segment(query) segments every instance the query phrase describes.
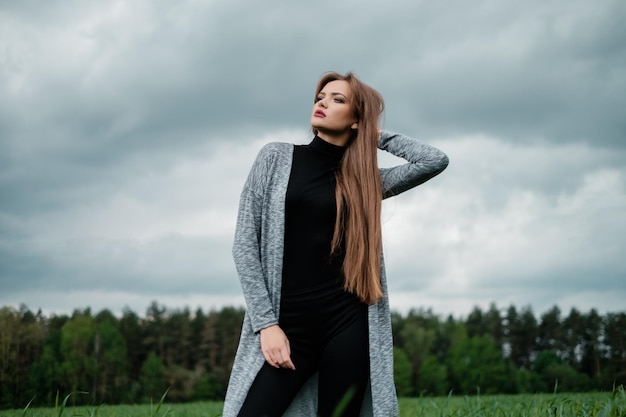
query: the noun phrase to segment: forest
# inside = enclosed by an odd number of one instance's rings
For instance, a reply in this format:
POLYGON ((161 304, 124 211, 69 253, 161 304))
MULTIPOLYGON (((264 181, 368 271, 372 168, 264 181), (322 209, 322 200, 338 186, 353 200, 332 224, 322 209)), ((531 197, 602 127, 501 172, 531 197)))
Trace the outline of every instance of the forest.
MULTIPOLYGON (((31 402, 31 406, 53 404, 57 394, 80 393, 71 397, 75 404, 129 404, 156 401, 167 391, 167 401, 223 400, 244 314, 244 308, 230 307, 210 311, 168 308, 153 301, 143 317, 128 309, 118 316, 106 309, 95 314, 89 309, 77 309, 70 315, 44 315, 39 311, 33 312, 26 306, 0 308, 0 408, 20 408, 31 402)), ((613 387, 626 384, 626 312, 600 314, 594 309, 584 313, 574 308, 565 314, 556 306, 537 316, 529 306, 519 309, 514 306, 499 308, 493 303, 486 311, 476 306, 465 318, 441 317, 430 310, 414 309, 405 314, 393 313, 395 377, 398 394, 402 397, 475 394, 610 391, 613 387)))

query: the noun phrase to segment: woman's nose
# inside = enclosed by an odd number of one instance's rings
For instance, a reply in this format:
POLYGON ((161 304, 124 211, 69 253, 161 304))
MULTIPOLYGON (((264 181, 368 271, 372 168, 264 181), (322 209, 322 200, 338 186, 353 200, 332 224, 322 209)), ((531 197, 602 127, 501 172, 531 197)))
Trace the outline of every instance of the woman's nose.
POLYGON ((325 107, 327 107, 327 103, 326 103, 325 99, 321 99, 318 101, 318 105, 321 107, 327 108, 325 107))

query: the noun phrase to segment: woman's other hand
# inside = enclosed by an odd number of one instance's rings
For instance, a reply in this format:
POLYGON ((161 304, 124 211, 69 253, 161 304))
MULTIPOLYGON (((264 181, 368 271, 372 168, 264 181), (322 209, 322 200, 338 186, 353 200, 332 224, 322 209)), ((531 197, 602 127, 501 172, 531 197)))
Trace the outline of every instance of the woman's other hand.
POLYGON ((260 337, 261 349, 266 361, 272 366, 278 368, 285 368, 295 370, 295 367, 290 357, 291 352, 289 342, 285 334, 277 324, 263 329, 260 332, 260 337))

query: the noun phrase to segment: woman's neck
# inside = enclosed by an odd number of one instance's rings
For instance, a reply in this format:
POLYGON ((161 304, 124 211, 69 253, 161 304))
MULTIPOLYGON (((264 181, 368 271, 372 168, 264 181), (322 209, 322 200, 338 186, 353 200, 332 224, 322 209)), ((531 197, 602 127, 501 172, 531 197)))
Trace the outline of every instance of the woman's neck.
POLYGON ((334 145, 344 147, 348 144, 350 137, 350 132, 346 132, 341 134, 334 134, 327 132, 318 131, 316 135, 325 141, 334 145))

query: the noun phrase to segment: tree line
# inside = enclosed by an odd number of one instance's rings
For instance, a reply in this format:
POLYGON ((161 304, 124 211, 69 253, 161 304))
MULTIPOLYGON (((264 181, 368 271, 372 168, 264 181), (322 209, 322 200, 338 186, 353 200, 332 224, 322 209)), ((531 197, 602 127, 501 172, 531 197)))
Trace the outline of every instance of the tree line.
MULTIPOLYGON (((227 307, 217 310, 169 309, 153 301, 143 318, 127 308, 120 317, 105 309, 93 315, 89 308, 75 310, 72 315, 44 315, 39 311, 34 313, 25 306, 0 308, 0 408, 19 408, 31 401, 33 405, 52 405, 57 394, 80 393, 71 397, 75 403, 101 404, 138 403, 158 400, 167 390, 167 401, 223 400, 244 314, 244 308, 227 307)), ((556 306, 537 317, 530 307, 500 309, 493 303, 485 312, 476 306, 466 318, 441 317, 428 310, 412 310, 406 314, 392 313, 396 387, 400 396, 494 393, 576 392, 611 389, 618 385, 626 385, 626 312, 599 314, 594 308, 586 313, 573 309, 565 316, 556 306)))

